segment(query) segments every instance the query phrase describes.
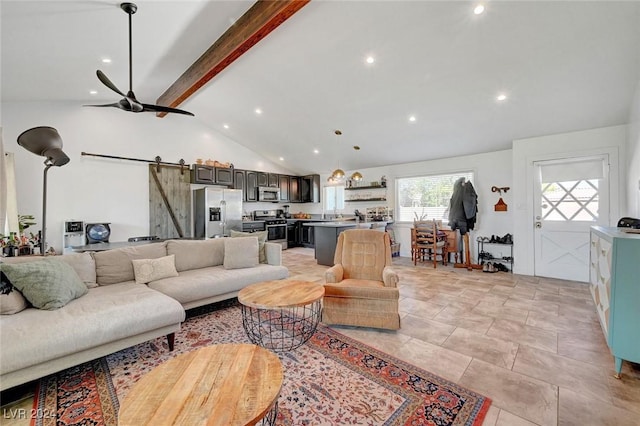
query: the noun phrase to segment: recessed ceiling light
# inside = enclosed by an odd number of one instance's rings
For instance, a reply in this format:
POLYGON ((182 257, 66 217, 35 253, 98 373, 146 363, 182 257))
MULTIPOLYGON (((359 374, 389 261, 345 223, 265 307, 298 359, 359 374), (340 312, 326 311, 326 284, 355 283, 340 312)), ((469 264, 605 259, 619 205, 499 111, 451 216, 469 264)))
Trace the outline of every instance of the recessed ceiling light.
POLYGON ((229 129, 229 125, 227 124, 223 124, 223 126, 225 129, 229 129))
POLYGON ((366 59, 366 63, 371 64, 373 64, 375 62, 375 58, 372 56, 368 56, 366 59))
POLYGON ((279 157, 279 158, 280 161, 284 161, 284 158, 283 157, 279 157))
POLYGON ((474 8, 474 14, 478 15, 483 13, 485 9, 484 5, 480 4, 474 8))
POLYGON ((113 61, 109 58, 103 58, 102 61, 103 63, 107 64, 112 62, 113 61))
POLYGON ((98 92, 95 90, 91 90, 88 92, 92 95, 96 95, 98 92))
POLYGON ((501 101, 505 101, 507 98, 508 97, 504 94, 499 94, 496 98, 496 100, 501 101))
POLYGON ((416 121, 416 117, 413 115, 411 115, 408 120, 411 122, 415 122, 416 121))
POLYGON ((314 149, 313 152, 314 154, 318 154, 319 152, 319 150, 318 149, 314 149))
POLYGON ((256 108, 255 111, 255 113, 259 115, 262 114, 262 110, 260 108, 256 108))

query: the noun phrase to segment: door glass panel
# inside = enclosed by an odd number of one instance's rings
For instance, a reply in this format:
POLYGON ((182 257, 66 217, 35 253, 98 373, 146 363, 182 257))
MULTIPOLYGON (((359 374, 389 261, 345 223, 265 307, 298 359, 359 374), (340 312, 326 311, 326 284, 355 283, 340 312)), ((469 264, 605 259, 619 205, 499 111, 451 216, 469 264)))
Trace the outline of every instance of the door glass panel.
POLYGON ((599 198, 598 179, 590 179, 586 180, 581 180, 541 183, 541 205, 542 219, 546 221, 586 221, 597 222, 599 214, 599 198))

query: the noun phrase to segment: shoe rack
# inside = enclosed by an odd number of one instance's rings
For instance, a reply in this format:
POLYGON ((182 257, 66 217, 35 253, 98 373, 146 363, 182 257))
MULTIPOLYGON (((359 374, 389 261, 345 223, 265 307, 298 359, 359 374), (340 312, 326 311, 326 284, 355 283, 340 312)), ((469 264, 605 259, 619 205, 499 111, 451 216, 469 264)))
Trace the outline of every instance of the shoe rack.
POLYGON ((490 239, 485 237, 479 237, 477 240, 478 247, 477 254, 477 261, 479 264, 487 262, 497 262, 503 265, 513 274, 513 242, 508 243, 502 242, 495 238, 490 239), (500 257, 494 257, 492 253, 485 251, 485 245, 490 246, 494 252, 502 248, 507 249, 508 247, 508 254, 506 254, 504 250, 501 250, 500 257))

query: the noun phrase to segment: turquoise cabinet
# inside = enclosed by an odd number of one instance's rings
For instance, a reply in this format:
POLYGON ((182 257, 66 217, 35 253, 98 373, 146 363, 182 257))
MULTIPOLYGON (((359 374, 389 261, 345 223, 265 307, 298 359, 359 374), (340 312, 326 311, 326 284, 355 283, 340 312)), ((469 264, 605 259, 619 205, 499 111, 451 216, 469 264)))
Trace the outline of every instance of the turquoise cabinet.
POLYGON ((640 296, 640 234, 623 233, 617 228, 609 228, 595 226, 591 228, 590 247, 590 289, 607 343, 615 359, 616 378, 620 374, 623 360, 640 363, 640 296))

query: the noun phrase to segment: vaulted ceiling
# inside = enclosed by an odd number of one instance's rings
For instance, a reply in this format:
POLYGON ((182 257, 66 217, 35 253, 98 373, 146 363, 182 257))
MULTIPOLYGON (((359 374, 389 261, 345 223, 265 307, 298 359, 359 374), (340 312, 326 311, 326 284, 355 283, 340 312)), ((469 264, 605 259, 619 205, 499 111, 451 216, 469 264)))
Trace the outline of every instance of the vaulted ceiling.
MULTIPOLYGON (((541 2, 537 1, 485 2, 485 12, 476 16, 473 10, 477 3, 446 1, 311 1, 179 106, 197 115, 180 119, 199 121, 294 172, 327 172, 334 168, 338 154, 346 170, 507 149, 515 139, 626 123, 640 73, 640 1, 541 2), (334 128, 344 131, 339 139, 334 134, 334 128)), ((100 85, 94 70, 102 69, 121 90, 128 89, 127 17, 112 0, 64 1, 4 1, 0 4, 2 40, 2 101, 66 101, 81 104, 118 101, 119 96, 100 85)), ((133 17, 133 86, 139 100, 153 104, 181 74, 254 4, 246 1, 138 1, 138 11, 133 17)), ((116 110, 105 111, 105 120, 112 114, 127 114, 116 110)))

